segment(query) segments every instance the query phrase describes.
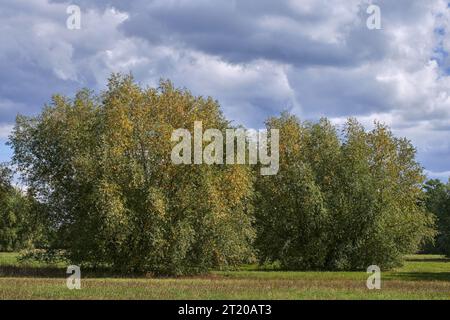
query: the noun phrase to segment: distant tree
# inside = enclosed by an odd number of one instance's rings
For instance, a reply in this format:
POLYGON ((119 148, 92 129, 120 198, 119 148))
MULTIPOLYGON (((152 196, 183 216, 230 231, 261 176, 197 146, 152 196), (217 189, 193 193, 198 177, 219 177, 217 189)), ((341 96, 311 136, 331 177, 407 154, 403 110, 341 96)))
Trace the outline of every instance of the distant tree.
POLYGON ((415 151, 409 141, 393 137, 388 128, 378 123, 372 132, 366 132, 356 120, 349 119, 341 136, 326 118, 315 124, 300 121, 294 116, 284 114, 278 118, 271 118, 267 123, 268 128, 280 128, 280 170, 277 176, 258 177, 256 188, 258 199, 255 205, 258 234, 256 244, 262 261, 280 261, 282 266, 289 269, 311 269, 344 270, 363 269, 374 263, 386 269, 396 265, 404 254, 415 252, 421 243, 433 235, 433 220, 419 203, 422 196, 421 185, 424 179, 420 165, 415 160, 415 151))
POLYGON ((175 129, 184 128, 193 131, 194 121, 202 121, 204 129, 215 128, 224 131, 229 125, 221 113, 217 102, 210 98, 196 97, 186 90, 175 89, 170 82, 162 81, 159 88, 141 89, 130 76, 114 75, 109 80, 108 89, 99 97, 86 90, 80 91, 73 100, 55 95, 52 102, 36 117, 19 116, 10 141, 15 153, 13 158, 29 189, 49 216, 49 229, 50 249, 64 249, 65 257, 73 263, 92 266, 106 265, 125 272, 140 271, 175 275, 202 272, 212 267, 234 266, 252 259, 252 241, 254 237, 252 204, 253 182, 251 169, 245 166, 197 165, 173 165, 170 157, 172 148, 171 135, 175 129))
POLYGON ((11 183, 12 175, 12 171, 4 164, 0 164, 0 190, 1 194, 5 194, 6 193, 12 188, 11 183))
POLYGON ((0 165, 0 251, 13 251, 32 247, 38 233, 38 225, 33 223, 31 211, 32 199, 25 195, 19 190, 12 185, 12 170, 5 165, 0 165))
POLYGON ((436 216, 437 234, 433 242, 428 242, 424 248, 425 252, 430 253, 450 255, 450 181, 446 185, 439 180, 428 180, 424 187, 426 194, 425 202, 428 210, 436 216))

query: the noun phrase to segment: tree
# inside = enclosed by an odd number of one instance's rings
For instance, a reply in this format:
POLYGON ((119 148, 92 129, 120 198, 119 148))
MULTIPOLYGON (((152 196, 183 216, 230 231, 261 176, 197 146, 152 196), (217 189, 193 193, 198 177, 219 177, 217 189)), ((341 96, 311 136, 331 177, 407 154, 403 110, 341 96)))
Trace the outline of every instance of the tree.
POLYGON ((88 90, 81 90, 73 100, 55 95, 52 102, 38 117, 18 117, 10 140, 14 151, 14 160, 29 188, 48 213, 52 237, 51 249, 64 249, 65 258, 74 263, 91 266, 105 265, 126 272, 152 272, 156 274, 186 274, 202 272, 212 267, 233 266, 252 259, 251 243, 254 236, 252 225, 253 216, 251 203, 253 190, 251 169, 245 166, 194 165, 174 165, 170 158, 172 148, 171 135, 176 128, 187 128, 192 132, 194 121, 202 121, 205 129, 214 128, 224 131, 229 125, 222 115, 218 103, 210 98, 194 97, 189 91, 177 89, 168 81, 162 81, 159 88, 141 89, 130 76, 114 75, 110 78, 107 91, 98 97, 88 90))
POLYGON ((342 136, 328 120, 323 119, 316 123, 301 122, 294 116, 284 113, 281 117, 269 119, 267 127, 280 129, 280 171, 277 177, 259 177, 255 187, 259 198, 255 206, 258 234, 256 243, 262 261, 280 261, 283 268, 291 269, 308 269, 345 270, 364 269, 374 263, 386 269, 396 265, 404 254, 414 252, 424 240, 433 236, 433 220, 420 204, 422 196, 421 186, 423 181, 422 169, 415 159, 415 150, 408 140, 395 138, 386 126, 376 124, 375 129, 368 133, 355 119, 350 119, 345 126, 342 136))
MULTIPOLYGON (((195 121, 201 121, 204 130, 214 128, 224 135, 230 124, 221 113, 219 104, 211 98, 195 97, 189 91, 175 88, 169 81, 161 81, 159 88, 140 88, 131 76, 111 75, 106 92, 96 95, 87 89, 79 91, 73 99, 56 95, 37 117, 19 116, 10 139, 14 152, 13 162, 26 185, 31 217, 42 223, 45 236, 40 238, 49 253, 56 253, 74 264, 93 267, 104 266, 125 272, 148 272, 167 275, 192 274, 253 261, 255 247, 261 263, 278 262, 286 269, 348 270, 363 269, 375 264, 385 269, 397 265, 404 254, 415 252, 423 242, 434 237, 433 217, 425 211, 422 168, 415 159, 415 149, 408 140, 394 137, 388 127, 377 123, 372 131, 367 132, 355 119, 349 119, 341 132, 325 118, 316 123, 304 122, 287 113, 267 120, 267 129, 280 129, 279 174, 271 176, 261 176, 257 166, 211 164, 174 164, 171 157, 174 146, 173 133, 182 128, 187 136, 193 135, 195 121)), ((190 152, 180 149, 182 159, 190 152)))
POLYGON ((325 205, 324 194, 317 184, 311 163, 307 162, 305 150, 306 140, 309 139, 307 129, 301 125, 295 117, 285 114, 280 118, 272 118, 267 121, 267 129, 280 129, 280 145, 279 156, 281 160, 279 174, 272 176, 259 176, 256 183, 257 197, 255 202, 256 222, 258 234, 256 246, 259 251, 261 262, 271 262, 280 261, 283 268, 300 269, 319 269, 323 267, 327 253, 327 235, 328 231, 329 213, 325 205))
POLYGON ((0 251, 13 251, 32 247, 34 242, 38 238, 39 228, 39 224, 33 224, 31 206, 32 208, 32 199, 17 189, 12 184, 12 170, 5 165, 0 165, 0 251))
POLYGON ((429 253, 450 255, 450 181, 446 184, 445 184, 438 180, 428 180, 424 187, 426 194, 425 202, 428 210, 436 216, 437 233, 433 242, 428 242, 424 248, 425 252, 429 253))

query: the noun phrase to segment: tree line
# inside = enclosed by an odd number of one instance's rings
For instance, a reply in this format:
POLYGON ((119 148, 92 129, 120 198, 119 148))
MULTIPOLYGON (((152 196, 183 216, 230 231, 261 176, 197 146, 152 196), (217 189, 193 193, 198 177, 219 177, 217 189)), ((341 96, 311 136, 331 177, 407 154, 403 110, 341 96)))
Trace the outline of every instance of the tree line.
POLYGON ((161 81, 158 88, 142 88, 128 75, 112 74, 105 91, 98 95, 87 89, 79 91, 73 99, 56 94, 38 116, 18 116, 9 141, 14 153, 11 165, 20 177, 23 191, 12 187, 12 171, 4 166, 0 171, 0 251, 39 248, 30 255, 36 258, 56 258, 87 267, 107 267, 123 272, 150 272, 161 275, 177 275, 201 273, 214 268, 230 268, 246 263, 274 264, 286 270, 360 270, 374 264, 386 269, 398 265, 403 255, 423 250, 449 254, 450 216, 450 187, 434 181, 426 183, 422 168, 415 158, 416 150, 407 139, 395 137, 387 126, 378 123, 370 132, 354 119, 349 119, 343 129, 338 129, 325 118, 315 123, 303 121, 288 113, 267 119, 266 128, 280 130, 279 173, 272 176, 260 176, 258 165, 175 165, 170 160, 172 147, 171 133, 178 128, 193 130, 194 121, 202 121, 203 127, 224 130, 234 127, 223 115, 218 102, 209 97, 194 96, 188 90, 176 88, 168 81, 161 81))

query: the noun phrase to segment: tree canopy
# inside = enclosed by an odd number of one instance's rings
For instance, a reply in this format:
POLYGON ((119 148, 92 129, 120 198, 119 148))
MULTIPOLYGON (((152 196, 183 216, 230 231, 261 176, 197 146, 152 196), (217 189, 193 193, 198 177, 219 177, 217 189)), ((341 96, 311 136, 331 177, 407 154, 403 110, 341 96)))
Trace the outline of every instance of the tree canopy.
MULTIPOLYGON (((232 125, 224 117, 216 100, 192 95, 188 90, 175 88, 170 81, 161 81, 158 88, 141 88, 130 76, 112 75, 106 91, 98 95, 84 88, 72 99, 57 94, 38 116, 18 116, 9 142, 14 151, 13 162, 26 185, 34 217, 41 219, 47 252, 57 251, 71 263, 92 267, 105 266, 125 272, 147 272, 176 275, 204 272, 212 268, 230 267, 254 261, 256 256, 261 263, 276 262, 286 269, 350 270, 364 269, 375 263, 385 269, 397 265, 404 254, 415 252, 421 244, 434 236, 433 216, 426 211, 423 187, 424 177, 421 166, 415 159, 416 151, 407 139, 395 137, 387 126, 377 123, 372 131, 367 131, 355 119, 349 119, 341 132, 325 118, 316 123, 304 122, 287 113, 267 120, 267 129, 279 129, 279 173, 271 176, 262 176, 258 166, 218 164, 176 164, 170 159, 174 147, 173 132, 181 127, 193 134, 195 122, 201 121, 204 129, 216 129, 223 133, 232 125)), ((3 177, 0 192, 0 201, 10 201, 1 194, 13 192, 3 177)), ((1 210, 3 217, 12 211, 1 210)), ((9 238, 0 233, 0 241, 9 238)), ((9 209, 15 205, 1 205, 9 209)))
POLYGON ((430 253, 446 255, 450 257, 450 181, 446 184, 445 184, 438 180, 430 180, 425 183, 424 189, 426 193, 425 203, 428 210, 436 216, 436 220, 437 232, 436 236, 433 240, 433 242, 428 242, 424 248, 426 252, 430 253))
POLYGON ((232 266, 252 260, 251 242, 255 235, 252 226, 253 215, 251 203, 253 189, 251 169, 245 166, 193 165, 175 165, 170 161, 172 132, 179 128, 193 129, 194 121, 202 121, 204 127, 225 130, 229 124, 222 115, 217 102, 210 98, 194 97, 189 91, 177 89, 169 82, 162 81, 159 88, 141 89, 130 76, 112 75, 108 88, 100 97, 87 90, 80 91, 73 100, 55 95, 51 104, 37 117, 19 117, 11 138, 15 161, 30 190, 48 210, 54 240, 50 247, 64 250, 67 259, 77 264, 94 266, 105 265, 124 271, 146 271, 158 274, 180 274, 201 272, 213 267, 232 266))
POLYGON ((301 122, 294 116, 284 114, 278 118, 272 118, 267 121, 267 127, 280 129, 280 171, 277 176, 259 177, 256 186, 258 199, 255 203, 258 237, 256 243, 262 261, 280 261, 283 268, 296 269, 346 270, 363 269, 373 264, 386 268, 397 265, 404 254, 416 251, 422 242, 433 236, 433 217, 425 211, 419 200, 423 197, 421 188, 424 178, 421 167, 415 160, 415 150, 408 140, 394 137, 386 126, 378 124, 369 133, 354 119, 348 120, 341 134, 328 120, 323 119, 317 123, 301 122))
POLYGON ((14 187, 12 182, 13 172, 7 165, 0 165, 0 251, 13 251, 32 247, 34 243, 41 241, 42 230, 40 230, 41 225, 32 210, 34 202, 33 199, 25 194, 20 190, 14 187))

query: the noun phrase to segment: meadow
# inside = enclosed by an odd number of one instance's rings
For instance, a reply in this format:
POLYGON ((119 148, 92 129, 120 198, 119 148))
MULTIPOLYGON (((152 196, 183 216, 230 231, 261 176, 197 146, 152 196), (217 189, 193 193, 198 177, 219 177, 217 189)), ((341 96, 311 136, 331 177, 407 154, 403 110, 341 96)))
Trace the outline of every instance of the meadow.
POLYGON ((66 286, 66 268, 62 265, 49 265, 41 263, 23 263, 18 261, 18 253, 0 253, 0 299, 170 299, 315 299, 413 299, 450 299, 450 259, 435 255, 414 255, 405 257, 405 264, 400 268, 382 273, 382 290, 367 290, 366 281, 368 275, 364 272, 293 272, 261 269, 256 266, 244 266, 234 271, 213 271, 203 276, 171 278, 154 278, 149 275, 119 276, 106 271, 82 271, 82 288, 78 290, 69 290, 66 286))

